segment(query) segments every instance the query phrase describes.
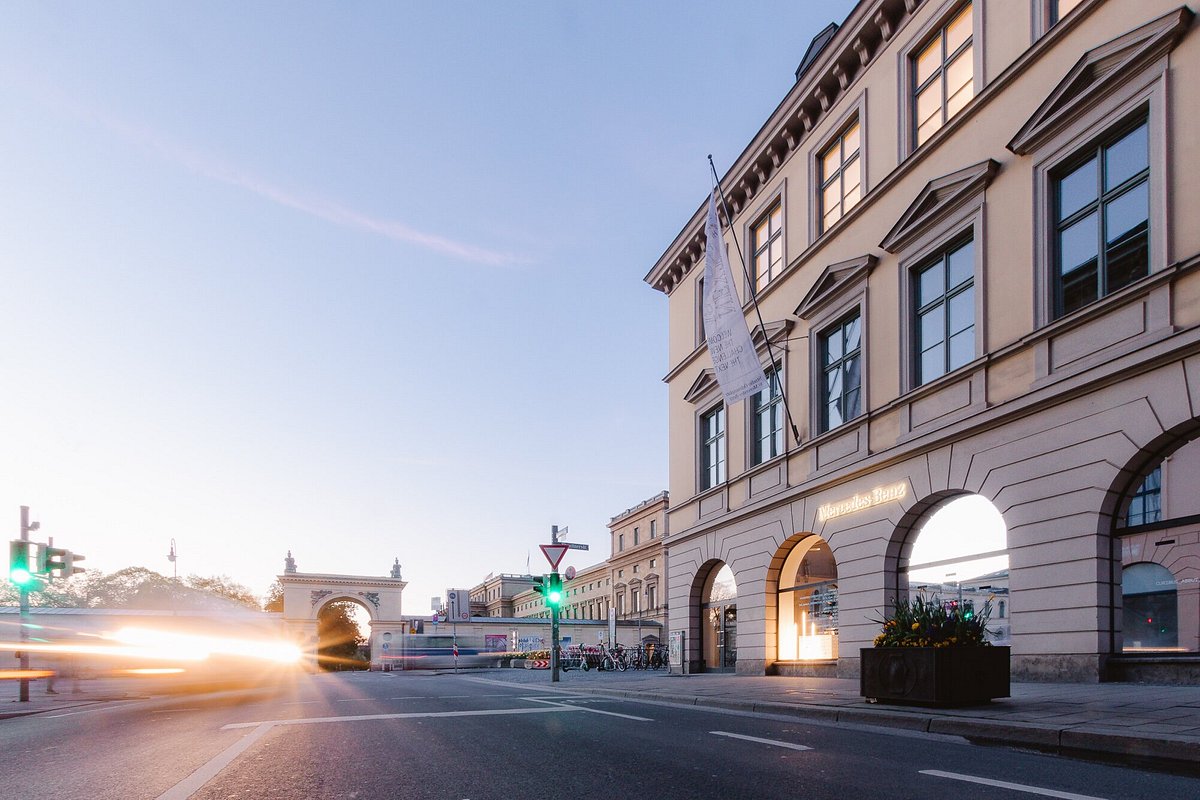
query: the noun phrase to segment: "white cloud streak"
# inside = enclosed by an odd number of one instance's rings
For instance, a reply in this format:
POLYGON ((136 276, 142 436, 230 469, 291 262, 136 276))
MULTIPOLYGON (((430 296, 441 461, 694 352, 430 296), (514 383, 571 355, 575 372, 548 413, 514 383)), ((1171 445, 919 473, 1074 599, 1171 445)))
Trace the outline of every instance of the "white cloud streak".
POLYGON ((477 246, 418 230, 398 221, 381 219, 318 196, 286 189, 241 169, 237 168, 214 156, 172 140, 153 130, 83 106, 56 91, 43 91, 30 92, 75 117, 87 119, 122 139, 148 150, 205 178, 242 189, 272 202, 346 229, 362 231, 464 261, 489 266, 502 267, 529 263, 530 258, 477 246))

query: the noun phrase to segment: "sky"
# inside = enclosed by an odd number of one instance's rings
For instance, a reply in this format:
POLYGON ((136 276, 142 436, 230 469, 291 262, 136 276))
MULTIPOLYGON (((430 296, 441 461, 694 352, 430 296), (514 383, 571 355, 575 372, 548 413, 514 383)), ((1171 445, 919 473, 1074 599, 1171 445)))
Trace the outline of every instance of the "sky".
POLYGON ((609 557, 609 519, 667 488, 667 300, 642 279, 709 192, 708 153, 723 174, 785 95, 811 37, 854 7, 850 0, 771 2, 76 3, 6 2, 0 44, 0 523, 17 538, 22 504, 55 544, 86 555, 84 566, 106 572, 139 565, 167 574, 225 575, 262 595, 293 553, 299 571, 382 576, 402 564, 405 615, 422 615, 447 588, 470 588, 490 574, 548 570, 539 549, 556 523, 590 551, 572 551, 561 566, 585 567, 609 557))

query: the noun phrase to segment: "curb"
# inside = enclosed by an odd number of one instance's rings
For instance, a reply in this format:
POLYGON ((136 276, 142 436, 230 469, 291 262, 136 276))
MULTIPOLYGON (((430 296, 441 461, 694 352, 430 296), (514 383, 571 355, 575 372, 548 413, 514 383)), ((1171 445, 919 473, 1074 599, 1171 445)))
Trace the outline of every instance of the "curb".
POLYGON ((1109 757, 1124 756, 1173 762, 1197 770, 1200 763, 1200 740, 1171 734, 1151 735, 1132 733, 1118 729, 1081 729, 1077 727, 1058 727, 1018 721, 1009 722, 969 717, 949 717, 899 711, 805 705, 771 701, 756 701, 622 689, 572 687, 572 691, 588 694, 657 701, 679 705, 778 714, 827 722, 852 724, 883 729, 897 729, 957 736, 984 743, 1021 746, 1068 755, 1109 757))

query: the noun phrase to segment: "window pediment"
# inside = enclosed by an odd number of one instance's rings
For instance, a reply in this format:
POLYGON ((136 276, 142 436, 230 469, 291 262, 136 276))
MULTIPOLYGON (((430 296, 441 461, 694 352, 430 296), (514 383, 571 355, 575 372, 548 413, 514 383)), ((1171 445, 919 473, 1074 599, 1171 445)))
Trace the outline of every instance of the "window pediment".
POLYGON ((978 195, 991 182, 1001 166, 995 160, 989 159, 930 181, 923 189, 879 245, 888 252, 895 254, 933 227, 948 215, 960 209, 964 203, 978 195))
POLYGON ((711 368, 702 370, 684 396, 685 402, 694 403, 698 402, 717 386, 717 382, 715 376, 715 371, 711 368))
POLYGON ((827 266, 794 312, 797 317, 808 320, 818 311, 843 294, 846 289, 858 285, 874 268, 878 261, 876 256, 869 254, 827 266))
POLYGON ((1009 150, 1019 155, 1026 155, 1072 120, 1082 111, 1095 105, 1096 100, 1134 76, 1146 66, 1170 51, 1182 39, 1195 14, 1184 6, 1085 53, 1048 96, 1007 145, 1009 150))

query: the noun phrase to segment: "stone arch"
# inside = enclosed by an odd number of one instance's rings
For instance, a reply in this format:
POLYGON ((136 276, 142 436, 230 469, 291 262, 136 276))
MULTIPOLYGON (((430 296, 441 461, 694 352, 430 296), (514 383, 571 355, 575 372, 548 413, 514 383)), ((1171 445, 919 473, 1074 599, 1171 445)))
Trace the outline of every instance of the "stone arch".
POLYGON ((402 596, 406 583, 401 577, 399 563, 393 565, 390 577, 344 575, 297 572, 289 551, 284 574, 277 576, 283 591, 283 620, 315 666, 317 649, 317 618, 321 609, 333 602, 351 601, 365 608, 371 623, 370 644, 372 669, 384 669, 389 653, 382 646, 384 633, 398 635, 406 628, 402 613, 402 596))

